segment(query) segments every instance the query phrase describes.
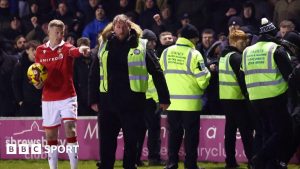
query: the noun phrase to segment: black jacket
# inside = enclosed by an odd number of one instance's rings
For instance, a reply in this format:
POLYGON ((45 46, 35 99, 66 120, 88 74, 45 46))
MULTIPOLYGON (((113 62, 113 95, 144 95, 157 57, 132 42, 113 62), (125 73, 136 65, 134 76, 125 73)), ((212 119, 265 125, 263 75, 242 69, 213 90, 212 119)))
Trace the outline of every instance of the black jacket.
POLYGON ((77 94, 78 104, 78 115, 95 115, 95 113, 90 109, 90 105, 88 102, 88 77, 91 67, 92 64, 95 59, 97 52, 93 49, 91 52, 89 57, 82 57, 84 56, 75 59, 74 64, 74 86, 77 94))
POLYGON ((41 104, 41 100, 42 90, 40 90, 36 89, 33 85, 29 83, 29 81, 27 77, 27 71, 30 66, 30 65, 35 63, 30 61, 26 52, 24 52, 18 63, 15 65, 12 77, 12 85, 15 98, 17 102, 17 103, 21 101, 31 103, 37 104, 41 104))
POLYGON ((4 52, 0 49, 0 116, 10 116, 14 115, 16 109, 16 105, 13 94, 11 82, 11 78, 14 66, 17 61, 17 60, 15 57, 11 56, 4 52))
MULTIPOLYGON (((128 65, 127 56, 130 49, 137 46, 137 39, 135 33, 131 32, 131 36, 124 41, 120 41, 113 35, 109 37, 107 42, 106 49, 108 52, 107 66, 108 82, 108 93, 100 93, 100 109, 106 111, 104 110, 115 111, 140 111, 144 109, 145 97, 145 93, 135 92, 131 91, 129 82, 128 73, 128 65)), ((170 98, 164 75, 157 58, 154 52, 150 50, 147 50, 146 59, 146 66, 149 73, 153 78, 154 84, 157 90, 159 98, 159 102, 164 104, 170 103, 170 98)), ((95 90, 99 91, 99 81, 95 82, 96 79, 99 79, 99 63, 96 58, 91 71, 90 78, 90 87, 88 87, 92 90, 90 93, 90 99, 91 103, 96 103, 93 101, 97 101, 97 96, 99 92, 95 92, 95 90)))

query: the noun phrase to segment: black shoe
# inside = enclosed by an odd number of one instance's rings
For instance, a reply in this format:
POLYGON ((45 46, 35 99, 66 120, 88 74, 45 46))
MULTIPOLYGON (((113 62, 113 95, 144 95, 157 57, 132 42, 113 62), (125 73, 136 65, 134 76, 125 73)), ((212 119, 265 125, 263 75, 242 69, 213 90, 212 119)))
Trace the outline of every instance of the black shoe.
POLYGON ((140 167, 142 166, 146 166, 145 165, 143 161, 140 160, 136 162, 136 165, 140 167))
POLYGON ((166 165, 166 162, 160 159, 149 159, 148 165, 151 166, 162 166, 166 165))

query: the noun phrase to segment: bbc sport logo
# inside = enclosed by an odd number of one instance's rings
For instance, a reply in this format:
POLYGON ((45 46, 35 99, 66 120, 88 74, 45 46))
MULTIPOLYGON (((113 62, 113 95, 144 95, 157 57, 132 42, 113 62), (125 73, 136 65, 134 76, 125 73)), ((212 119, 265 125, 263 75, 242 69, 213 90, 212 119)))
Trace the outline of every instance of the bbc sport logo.
POLYGON ((78 151, 79 145, 68 145, 64 146, 64 145, 53 146, 48 145, 42 146, 42 144, 6 144, 6 154, 37 154, 57 152, 60 153, 69 153, 73 152, 74 153, 78 153, 78 151))

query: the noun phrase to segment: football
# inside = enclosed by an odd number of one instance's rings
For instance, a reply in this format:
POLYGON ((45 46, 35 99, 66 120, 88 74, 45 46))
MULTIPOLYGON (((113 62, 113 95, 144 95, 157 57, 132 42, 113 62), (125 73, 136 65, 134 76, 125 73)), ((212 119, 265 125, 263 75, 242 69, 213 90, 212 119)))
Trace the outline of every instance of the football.
POLYGON ((39 84, 37 83, 44 82, 46 80, 47 76, 47 71, 46 69, 42 64, 38 63, 33 63, 28 69, 27 73, 27 77, 28 77, 30 83, 35 84, 39 84))

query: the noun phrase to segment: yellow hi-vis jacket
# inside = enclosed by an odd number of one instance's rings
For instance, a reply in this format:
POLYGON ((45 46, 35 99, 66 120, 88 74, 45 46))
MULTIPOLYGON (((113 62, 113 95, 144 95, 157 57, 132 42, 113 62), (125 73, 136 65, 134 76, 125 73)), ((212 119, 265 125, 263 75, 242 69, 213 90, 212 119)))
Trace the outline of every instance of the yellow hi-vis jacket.
POLYGON ((274 53, 278 45, 273 42, 259 42, 255 44, 246 48, 243 53, 242 64, 242 70, 244 71, 247 90, 249 94, 249 99, 252 100, 271 98, 279 95, 285 92, 288 88, 287 82, 283 78, 274 60, 274 53))
POLYGON ((168 88, 170 93, 171 103, 172 103, 168 109, 168 110, 183 111, 198 111, 202 110, 202 103, 201 98, 205 90, 208 85, 210 77, 210 73, 204 64, 203 58, 199 51, 195 50, 194 44, 189 40, 181 37, 177 40, 175 45, 169 47, 163 51, 160 61, 160 63, 164 72, 168 88))
POLYGON ((241 89, 238 83, 237 78, 230 64, 230 56, 236 52, 230 52, 225 55, 225 56, 220 58, 219 65, 219 91, 220 99, 238 100, 242 100, 245 99, 241 91, 241 89))

